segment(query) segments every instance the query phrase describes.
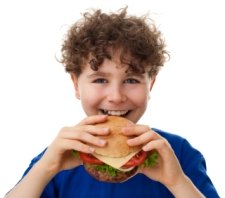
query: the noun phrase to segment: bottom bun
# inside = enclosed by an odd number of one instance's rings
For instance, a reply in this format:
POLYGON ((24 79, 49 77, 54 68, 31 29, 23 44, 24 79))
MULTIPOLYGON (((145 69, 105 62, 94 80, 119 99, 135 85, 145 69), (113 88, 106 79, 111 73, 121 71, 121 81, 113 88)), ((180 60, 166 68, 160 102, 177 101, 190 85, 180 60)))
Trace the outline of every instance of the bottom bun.
POLYGON ((85 169, 91 176, 100 181, 108 182, 113 183, 118 183, 123 182, 127 180, 131 177, 135 175, 137 173, 138 167, 134 167, 132 170, 124 172, 116 169, 116 170, 113 174, 103 170, 98 169, 99 165, 85 164, 85 163, 83 164, 85 169))

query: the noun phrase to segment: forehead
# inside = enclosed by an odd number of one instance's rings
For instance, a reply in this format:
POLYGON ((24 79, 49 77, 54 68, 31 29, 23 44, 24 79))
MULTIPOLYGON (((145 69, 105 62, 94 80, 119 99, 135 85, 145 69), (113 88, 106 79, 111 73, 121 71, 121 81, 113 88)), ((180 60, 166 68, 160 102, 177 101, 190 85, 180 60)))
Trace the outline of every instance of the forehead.
POLYGON ((148 76, 146 72, 144 73, 139 73, 128 70, 129 66, 127 65, 122 64, 119 62, 107 59, 105 59, 97 71, 92 70, 90 67, 86 66, 82 74, 81 74, 84 78, 84 76, 90 79, 99 78, 115 78, 119 79, 130 78, 136 77, 135 78, 145 79, 149 77, 148 76))
POLYGON ((100 75, 105 76, 110 74, 111 73, 118 74, 116 75, 123 74, 129 75, 134 72, 129 71, 129 65, 127 64, 121 63, 121 62, 118 58, 112 57, 114 58, 110 59, 105 58, 101 64, 99 65, 97 69, 94 69, 88 64, 85 66, 83 72, 90 73, 88 74, 100 75))
POLYGON ((141 74, 145 73, 149 71, 150 65, 145 65, 143 61, 139 60, 139 58, 136 58, 131 55, 131 53, 126 51, 122 48, 107 48, 108 56, 104 56, 102 59, 100 56, 100 60, 99 62, 99 57, 95 57, 95 56, 90 54, 86 65, 87 67, 88 65, 95 71, 99 70, 104 64, 105 62, 109 61, 113 62, 118 69, 121 68, 126 69, 126 73, 137 73, 141 74))

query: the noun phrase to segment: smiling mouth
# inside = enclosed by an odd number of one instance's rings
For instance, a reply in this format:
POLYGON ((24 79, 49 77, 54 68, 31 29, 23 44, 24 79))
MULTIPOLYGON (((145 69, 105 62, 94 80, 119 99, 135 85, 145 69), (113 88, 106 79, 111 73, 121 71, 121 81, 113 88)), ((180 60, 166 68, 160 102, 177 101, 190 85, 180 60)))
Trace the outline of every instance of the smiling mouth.
POLYGON ((127 110, 109 110, 101 109, 101 112, 105 115, 120 116, 124 117, 131 111, 127 110))

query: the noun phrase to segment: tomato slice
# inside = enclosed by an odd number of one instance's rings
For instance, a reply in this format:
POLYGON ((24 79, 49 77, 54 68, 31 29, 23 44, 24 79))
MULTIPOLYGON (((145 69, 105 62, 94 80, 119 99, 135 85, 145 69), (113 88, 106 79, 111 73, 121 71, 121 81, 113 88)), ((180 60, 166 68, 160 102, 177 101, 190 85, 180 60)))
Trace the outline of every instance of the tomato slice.
POLYGON ((83 162, 86 163, 94 164, 99 165, 104 164, 104 163, 95 157, 91 154, 83 153, 84 152, 79 152, 80 157, 83 162))
POLYGON ((129 168, 137 166, 144 162, 148 154, 148 153, 142 150, 139 152, 133 157, 125 164, 121 167, 123 168, 129 168))

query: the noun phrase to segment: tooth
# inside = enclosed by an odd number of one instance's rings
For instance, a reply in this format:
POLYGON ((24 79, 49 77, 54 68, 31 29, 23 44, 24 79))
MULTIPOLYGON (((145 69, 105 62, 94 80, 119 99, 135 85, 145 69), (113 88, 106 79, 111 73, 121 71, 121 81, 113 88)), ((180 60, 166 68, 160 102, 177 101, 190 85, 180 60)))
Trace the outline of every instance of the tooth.
POLYGON ((110 111, 104 110, 104 114, 105 113, 109 115, 116 115, 117 116, 124 115, 129 111, 122 110, 124 111, 120 110, 122 111, 116 111, 110 110, 112 111, 108 110, 110 111))

